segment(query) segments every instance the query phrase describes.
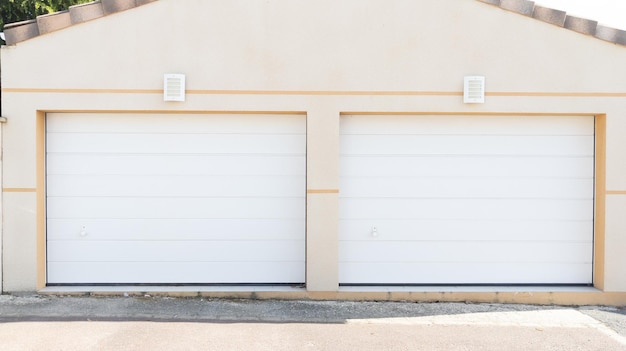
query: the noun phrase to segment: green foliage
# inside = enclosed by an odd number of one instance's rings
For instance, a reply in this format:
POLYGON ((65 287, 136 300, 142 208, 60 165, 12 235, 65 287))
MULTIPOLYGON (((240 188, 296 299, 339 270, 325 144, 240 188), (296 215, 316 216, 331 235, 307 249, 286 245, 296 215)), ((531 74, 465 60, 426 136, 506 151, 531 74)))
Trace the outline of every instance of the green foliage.
POLYGON ((68 9, 71 6, 92 1, 90 0, 0 0, 0 32, 6 23, 11 23, 35 18, 40 15, 51 13, 68 9))

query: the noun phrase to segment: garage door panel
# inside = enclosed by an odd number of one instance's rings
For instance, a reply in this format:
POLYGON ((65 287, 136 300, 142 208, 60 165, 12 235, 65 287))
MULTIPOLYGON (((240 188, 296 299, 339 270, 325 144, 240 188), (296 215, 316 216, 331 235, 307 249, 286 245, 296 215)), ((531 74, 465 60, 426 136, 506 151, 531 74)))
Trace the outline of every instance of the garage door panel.
POLYGON ((305 226, 305 219, 182 219, 89 219, 81 218, 79 219, 49 219, 47 223, 48 235, 48 240, 115 241, 159 241, 174 240, 187 241, 218 240, 241 241, 302 240, 302 231, 305 226), (88 235, 81 235, 84 231, 88 235))
POLYGON ((175 134, 90 134, 68 133, 48 133, 47 148, 49 152, 111 153, 130 154, 137 153, 162 154, 294 154, 294 150, 304 150, 306 140, 300 135, 250 135, 236 134, 226 135, 192 134, 187 135, 175 134))
POLYGON ((49 133, 149 133, 186 134, 233 134, 237 133, 256 134, 290 134, 297 133, 306 134, 306 125, 302 123, 303 116, 285 115, 252 114, 248 115, 236 114, 181 114, 177 115, 165 114, 139 114, 133 115, 113 113, 78 113, 74 114, 47 114, 46 129, 49 133), (189 124, 193 124, 193 128, 189 128, 189 124))
POLYGON ((304 281, 304 258, 306 147, 306 118, 301 115, 220 115, 80 114, 54 113, 47 115, 47 254, 49 283, 60 284, 92 283, 291 283, 304 281), (220 269, 207 275, 204 269, 220 269), (146 271, 159 268, 162 272, 146 271))
POLYGON ((347 284, 588 284, 592 281, 594 213, 595 122, 593 117, 575 116, 342 116, 340 131, 340 283, 347 284))
POLYGON ((458 263, 426 263, 347 263, 343 265, 340 274, 340 281, 344 284, 421 284, 426 285, 449 284, 497 284, 501 285, 516 284, 592 284, 591 276, 593 268, 591 264, 563 264, 527 263, 523 266, 513 263, 509 264, 503 263, 464 263, 461 268, 458 263), (375 281, 371 279, 377 277, 375 281))
POLYGON ((49 196, 66 196, 111 197, 119 196, 138 197, 159 195, 165 197, 274 197, 304 197, 305 179, 301 176, 260 176, 256 175, 240 176, 133 176, 124 175, 118 176, 52 175, 48 177, 47 187, 49 196))
POLYGON ((49 262, 190 262, 227 262, 236 261, 241 262, 284 261, 291 262, 301 260, 304 255, 304 240, 244 241, 226 241, 222 240, 206 241, 75 241, 48 241, 49 253, 48 258, 49 262), (283 252, 282 256, 276 256, 274 252, 283 252))
POLYGON ((500 220, 504 219, 513 220, 517 219, 530 220, 593 220, 593 200, 589 200, 515 199, 408 199, 370 198, 342 198, 340 205, 341 218, 346 219, 483 219, 500 220))
POLYGON ((304 177, 306 168, 304 154, 292 156, 288 155, 177 155, 131 154, 105 154, 48 153, 47 175, 59 175, 63 174, 72 175, 179 175, 192 176, 201 175, 205 176, 230 175, 234 176, 255 174, 260 176, 273 175, 292 175, 304 177))
POLYGON ((594 173, 593 169, 594 157, 549 157, 517 156, 513 158, 502 156, 448 156, 411 155, 395 156, 385 155, 363 156, 343 155, 340 167, 342 175, 346 177, 367 175, 373 177, 396 176, 400 174, 404 176, 427 177, 431 176, 454 177, 463 176, 474 177, 570 177, 575 174, 585 178, 594 178, 594 173), (363 174, 365 168, 367 173, 363 174))
POLYGON ((209 282, 214 284, 285 283, 303 283, 304 277, 301 260, 296 262, 151 262, 83 262, 79 265, 67 262, 53 262, 48 264, 48 283, 53 284, 63 284, 71 281, 75 284, 175 284, 205 284, 209 282))
POLYGON ((593 231, 594 224, 592 220, 583 221, 579 220, 558 221, 554 220, 484 220, 470 219, 462 220, 456 219, 422 220, 412 219, 406 220, 372 219, 366 220, 341 220, 339 224, 340 240, 347 241, 371 240, 375 239, 372 234, 372 227, 376 227, 378 237, 386 241, 425 241, 429 240, 446 241, 467 241, 471 240, 484 241, 508 241, 513 242, 536 241, 551 241, 590 242, 589 233, 593 231))
POLYGON ((387 241, 379 240, 348 242, 341 242, 339 248, 342 262, 417 262, 425 263, 436 262, 455 262, 459 264, 477 262, 490 262, 494 264, 507 263, 518 263, 522 265, 529 261, 537 263, 577 263, 581 260, 587 263, 592 264, 592 242, 569 242, 547 241, 533 242, 529 241, 519 242, 478 241, 474 240, 451 242, 442 242, 435 239, 428 241, 387 241))
POLYGON ((443 135, 447 134, 468 135, 502 135, 504 129, 507 135, 593 135, 594 125, 594 120, 586 116, 552 116, 548 118, 541 116, 520 116, 512 118, 500 116, 479 116, 475 115, 469 116, 465 115, 457 116, 377 115, 343 115, 341 121, 343 135, 365 134, 382 135, 414 134, 428 134, 443 135), (399 133, 397 125, 402 125, 402 129, 399 133))
POLYGON ((576 179, 558 178, 542 179, 538 182, 538 178, 512 178, 474 177, 468 178, 454 177, 350 177, 340 179, 340 183, 342 195, 347 198, 352 196, 373 197, 418 198, 541 198, 566 199, 593 199, 593 179, 576 179))
POLYGON ((411 155, 416 154, 439 155, 519 155, 530 156, 543 155, 548 156, 561 155, 565 156, 576 155, 592 156, 594 141, 593 136, 501 136, 481 135, 475 136, 453 135, 344 135, 341 140, 342 153, 353 155, 411 155))

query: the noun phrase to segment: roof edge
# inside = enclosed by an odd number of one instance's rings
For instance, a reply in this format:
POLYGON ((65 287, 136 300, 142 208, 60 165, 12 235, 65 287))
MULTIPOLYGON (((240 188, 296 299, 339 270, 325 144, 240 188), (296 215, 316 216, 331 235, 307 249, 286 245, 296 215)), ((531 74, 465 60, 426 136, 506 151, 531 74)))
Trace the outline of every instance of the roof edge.
MULTIPOLYGON (((73 25, 92 20, 153 2, 158 0, 97 0, 88 3, 72 6, 68 10, 39 16, 36 19, 7 24, 4 28, 5 41, 7 45, 12 45, 38 36, 47 33, 59 30, 73 25)), ((532 0, 475 0, 477 1, 495 6, 499 8, 526 16, 557 26, 619 45, 626 46, 626 31, 598 24, 598 21, 569 15, 564 11, 537 5, 532 0)))
POLYGON ((592 36, 599 39, 619 45, 626 46, 626 31, 619 29, 605 26, 598 24, 598 21, 569 15, 564 11, 547 7, 536 5, 534 1, 526 0, 475 0, 477 1, 495 6, 505 10, 517 13, 523 15, 554 25, 583 34, 592 36))
POLYGON ((158 0, 97 0, 88 3, 72 6, 67 10, 39 16, 35 19, 7 24, 4 28, 5 40, 7 45, 12 45, 38 36, 47 33, 59 30, 74 25, 140 6, 156 1, 158 0))

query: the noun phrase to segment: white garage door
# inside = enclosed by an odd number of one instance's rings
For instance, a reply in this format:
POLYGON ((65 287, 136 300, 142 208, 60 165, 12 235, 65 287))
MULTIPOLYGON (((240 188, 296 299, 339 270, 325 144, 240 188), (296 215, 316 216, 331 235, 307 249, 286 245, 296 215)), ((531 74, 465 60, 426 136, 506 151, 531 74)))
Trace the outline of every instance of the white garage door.
POLYGON ((340 196, 340 283, 346 284, 592 284, 594 191, 594 121, 593 117, 469 116, 341 116, 340 196))
POLYGON ((297 115, 241 115, 89 114, 59 114, 47 114, 47 252, 49 284, 121 284, 304 283, 305 179, 305 117, 297 115))

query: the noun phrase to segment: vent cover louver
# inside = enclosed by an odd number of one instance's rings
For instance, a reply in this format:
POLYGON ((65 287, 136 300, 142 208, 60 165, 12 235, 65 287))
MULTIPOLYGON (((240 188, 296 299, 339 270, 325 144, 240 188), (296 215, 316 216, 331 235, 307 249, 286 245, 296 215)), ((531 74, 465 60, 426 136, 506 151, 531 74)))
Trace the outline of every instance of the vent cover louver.
POLYGON ((464 103, 485 103, 485 76, 469 76, 464 78, 464 103))
POLYGON ((164 74, 164 101, 185 101, 185 75, 181 74, 164 74))

